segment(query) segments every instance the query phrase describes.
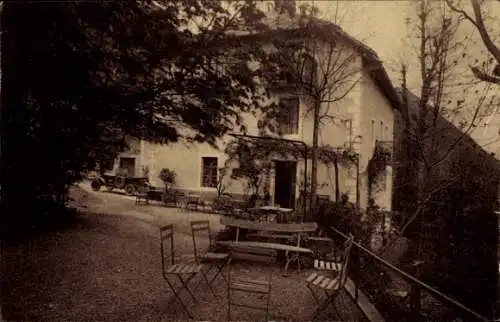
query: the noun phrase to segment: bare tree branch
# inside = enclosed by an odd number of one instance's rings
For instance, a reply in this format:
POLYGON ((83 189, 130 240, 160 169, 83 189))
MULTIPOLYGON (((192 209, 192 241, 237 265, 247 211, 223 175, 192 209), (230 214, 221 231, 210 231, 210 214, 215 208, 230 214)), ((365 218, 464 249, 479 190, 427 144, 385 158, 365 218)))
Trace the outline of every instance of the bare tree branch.
MULTIPOLYGON (((497 63, 497 66, 500 65, 500 48, 494 43, 489 34, 484 23, 484 18, 481 10, 481 6, 478 0, 471 0, 471 4, 473 9, 474 14, 474 18, 471 16, 464 10, 457 7, 450 0, 446 0, 448 7, 453 11, 459 14, 475 26, 478 31, 483 42, 485 46, 489 53, 493 56, 497 63)), ((495 84, 500 85, 500 75, 495 74, 495 72, 491 74, 477 67, 469 66, 474 75, 479 79, 483 81, 495 84)))

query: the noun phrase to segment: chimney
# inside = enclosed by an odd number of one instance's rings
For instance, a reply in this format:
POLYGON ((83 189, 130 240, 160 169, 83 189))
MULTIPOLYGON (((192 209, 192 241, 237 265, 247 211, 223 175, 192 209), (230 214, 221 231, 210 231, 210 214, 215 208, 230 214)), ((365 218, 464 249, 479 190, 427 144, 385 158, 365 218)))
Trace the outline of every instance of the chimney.
POLYGON ((274 9, 276 13, 281 14, 288 14, 289 16, 294 17, 296 12, 296 1, 294 0, 274 0, 274 9))

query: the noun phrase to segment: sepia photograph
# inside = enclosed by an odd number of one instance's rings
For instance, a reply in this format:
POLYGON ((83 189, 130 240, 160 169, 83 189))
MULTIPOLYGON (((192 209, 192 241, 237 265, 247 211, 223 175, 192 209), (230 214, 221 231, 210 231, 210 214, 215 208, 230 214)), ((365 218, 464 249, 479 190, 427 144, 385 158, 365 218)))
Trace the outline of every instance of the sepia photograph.
POLYGON ((491 322, 500 320, 500 0, 1 0, 0 9, 0 321, 208 321, 491 322))

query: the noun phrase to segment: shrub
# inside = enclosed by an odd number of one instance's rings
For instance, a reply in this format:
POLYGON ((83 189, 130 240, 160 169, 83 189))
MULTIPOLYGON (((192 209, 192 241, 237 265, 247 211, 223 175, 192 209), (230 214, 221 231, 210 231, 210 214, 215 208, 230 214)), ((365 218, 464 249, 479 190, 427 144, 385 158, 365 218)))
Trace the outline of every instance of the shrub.
POLYGON ((159 177, 163 182, 165 186, 165 190, 167 191, 169 190, 175 185, 176 181, 176 175, 175 171, 172 170, 167 168, 163 168, 160 172, 159 177))

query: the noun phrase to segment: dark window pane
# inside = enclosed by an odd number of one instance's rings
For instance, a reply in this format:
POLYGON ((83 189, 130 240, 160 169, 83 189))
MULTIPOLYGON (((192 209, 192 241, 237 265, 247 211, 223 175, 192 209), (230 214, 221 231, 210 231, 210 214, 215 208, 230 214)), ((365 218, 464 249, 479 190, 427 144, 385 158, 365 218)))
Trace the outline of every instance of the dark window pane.
POLYGON ((202 160, 202 171, 201 186, 204 187, 216 187, 217 185, 218 168, 217 159, 216 157, 203 157, 202 160))
POLYGON ((299 107, 299 102, 298 98, 282 98, 280 100, 278 118, 279 130, 281 134, 298 134, 299 107))

